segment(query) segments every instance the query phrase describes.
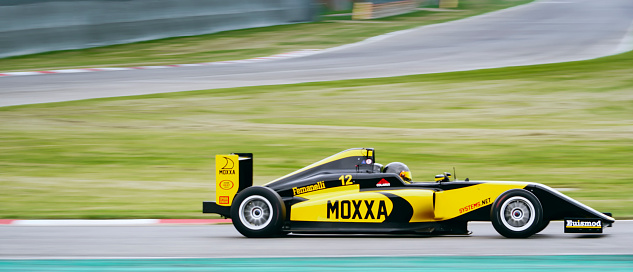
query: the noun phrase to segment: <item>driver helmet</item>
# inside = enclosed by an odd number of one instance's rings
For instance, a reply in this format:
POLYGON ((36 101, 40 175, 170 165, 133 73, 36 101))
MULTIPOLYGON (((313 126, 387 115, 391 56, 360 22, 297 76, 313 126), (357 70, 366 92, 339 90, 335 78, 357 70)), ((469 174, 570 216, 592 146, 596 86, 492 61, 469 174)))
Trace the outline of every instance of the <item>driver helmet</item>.
POLYGON ((387 164, 384 168, 384 172, 387 173, 394 173, 400 176, 403 180, 407 181, 411 181, 412 179, 412 175, 410 169, 404 163, 398 162, 394 162, 387 164))

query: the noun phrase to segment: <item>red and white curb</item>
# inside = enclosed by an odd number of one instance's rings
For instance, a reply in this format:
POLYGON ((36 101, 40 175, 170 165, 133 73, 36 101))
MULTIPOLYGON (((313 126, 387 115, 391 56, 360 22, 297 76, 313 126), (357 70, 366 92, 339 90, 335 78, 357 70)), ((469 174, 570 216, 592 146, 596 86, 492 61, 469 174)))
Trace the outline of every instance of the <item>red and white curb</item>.
POLYGON ((27 226, 121 226, 144 225, 162 225, 166 224, 195 225, 214 224, 231 223, 231 219, 113 219, 93 220, 71 219, 47 220, 32 220, 10 219, 0 219, 0 225, 27 226))
POLYGON ((160 69, 182 67, 192 67, 201 66, 218 65, 233 64, 250 63, 282 59, 301 57, 318 53, 322 50, 316 49, 305 49, 303 50, 295 51, 273 55, 271 56, 239 60, 210 62, 191 64, 180 64, 156 66, 119 67, 101 68, 66 69, 58 70, 35 71, 19 72, 10 72, 0 73, 0 77, 15 76, 28 76, 33 75, 56 74, 81 73, 90 72, 115 71, 141 70, 150 69, 160 69))

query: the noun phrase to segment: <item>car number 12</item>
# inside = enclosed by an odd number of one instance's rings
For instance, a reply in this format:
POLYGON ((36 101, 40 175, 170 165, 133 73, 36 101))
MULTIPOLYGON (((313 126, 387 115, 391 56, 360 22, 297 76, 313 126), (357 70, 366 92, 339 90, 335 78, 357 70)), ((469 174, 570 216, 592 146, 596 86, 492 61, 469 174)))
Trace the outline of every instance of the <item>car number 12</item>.
POLYGON ((346 185, 351 185, 353 184, 352 179, 352 175, 341 175, 339 178, 339 179, 344 187, 346 185))

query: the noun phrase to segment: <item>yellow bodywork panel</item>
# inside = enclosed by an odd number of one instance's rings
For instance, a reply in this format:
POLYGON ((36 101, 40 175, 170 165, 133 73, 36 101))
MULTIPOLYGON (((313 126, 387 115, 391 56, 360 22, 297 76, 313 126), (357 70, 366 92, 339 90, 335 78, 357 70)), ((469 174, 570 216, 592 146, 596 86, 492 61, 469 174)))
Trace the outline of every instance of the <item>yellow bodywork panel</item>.
POLYGON ((462 188, 436 192, 435 213, 435 220, 446 220, 457 217, 464 214, 488 205, 491 205, 498 196, 504 192, 511 189, 521 189, 526 187, 530 183, 512 182, 495 183, 488 182, 462 188))
POLYGON ((239 155, 216 155, 216 203, 221 206, 231 206, 233 199, 239 188, 239 155))
POLYGON ((355 185, 344 186, 326 189, 301 195, 302 197, 310 200, 292 205, 291 216, 292 221, 346 222, 381 223, 394 211, 393 202, 381 192, 396 195, 406 200, 413 208, 413 215, 410 222, 425 222, 434 221, 433 202, 433 190, 408 189, 377 191, 367 191, 359 192, 359 185, 355 185))
POLYGON ((441 221, 454 218, 475 210, 492 204, 499 195, 508 190, 524 188, 531 183, 513 182, 489 182, 456 189, 435 191, 431 189, 415 188, 384 190, 360 191, 358 184, 322 189, 305 193, 299 196, 308 200, 295 204, 291 206, 291 221, 378 223, 382 222, 394 212, 398 212, 399 207, 395 207, 387 195, 394 195, 406 200, 413 210, 410 223, 441 221))
POLYGON ((357 184, 345 186, 337 187, 306 194, 301 196, 310 200, 293 205, 291 212, 291 221, 298 221, 340 222, 353 222, 376 223, 384 221, 388 215, 393 211, 393 203, 384 195, 374 191, 360 192, 357 184))

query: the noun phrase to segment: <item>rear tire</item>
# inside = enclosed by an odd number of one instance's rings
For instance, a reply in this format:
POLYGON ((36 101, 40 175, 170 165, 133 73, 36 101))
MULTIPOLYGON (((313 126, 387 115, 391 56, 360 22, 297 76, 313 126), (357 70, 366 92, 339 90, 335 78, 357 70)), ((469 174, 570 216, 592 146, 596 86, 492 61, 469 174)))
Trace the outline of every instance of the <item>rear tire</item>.
POLYGON ((253 186, 245 189, 236 196, 231 206, 231 216, 233 224, 238 231, 244 236, 252 238, 274 237, 282 234, 282 227, 285 220, 286 214, 285 206, 280 196, 273 190, 267 187, 253 186))
POLYGON ((544 227, 542 222, 543 212, 541 204, 537 197, 529 191, 518 189, 514 189, 505 192, 496 199, 491 210, 491 220, 494 227, 500 235, 510 238, 526 238, 538 232, 544 227))

